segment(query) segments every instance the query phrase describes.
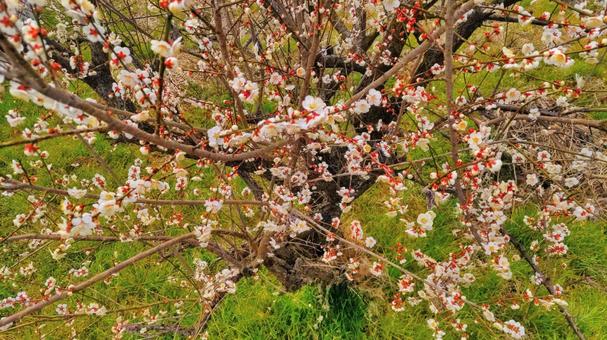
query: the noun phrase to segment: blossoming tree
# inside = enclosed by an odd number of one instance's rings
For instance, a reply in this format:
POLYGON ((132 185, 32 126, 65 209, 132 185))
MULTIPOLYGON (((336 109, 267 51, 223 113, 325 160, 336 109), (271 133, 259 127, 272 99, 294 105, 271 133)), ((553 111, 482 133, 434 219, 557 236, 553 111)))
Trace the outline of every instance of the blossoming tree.
POLYGON ((22 137, 2 142, 1 148, 22 148, 24 154, 0 174, 0 188, 5 196, 26 195, 29 208, 14 215, 13 225, 2 225, 0 243, 15 253, 14 262, 0 265, 0 279, 14 283, 15 291, 0 300, 0 327, 6 331, 23 326, 32 314, 52 310, 66 318, 81 314, 113 317, 116 338, 139 328, 127 319, 109 315, 110 309, 81 295, 76 304, 71 296, 110 280, 124 269, 153 257, 169 258, 199 247, 222 263, 218 266, 197 258, 187 280, 202 311, 190 336, 202 335, 209 316, 225 294, 234 293, 241 278, 254 276, 264 267, 289 291, 307 284, 348 282, 353 285, 370 280, 386 283, 386 302, 396 313, 421 303, 434 315, 426 321, 438 339, 448 332, 467 338, 471 328, 501 332, 515 338, 525 337, 525 320, 502 320, 497 305, 465 298, 464 290, 479 284, 474 276, 490 269, 504 280, 515 280, 509 262, 520 259, 530 267, 534 277, 520 282, 526 288, 509 296, 507 308, 533 303, 560 310, 576 337, 585 337, 568 310, 563 287, 552 281, 541 258, 568 256, 569 222, 599 217, 605 187, 597 173, 607 161, 602 142, 607 123, 586 117, 588 112, 603 110, 586 99, 598 89, 585 78, 555 80, 532 71, 599 63, 607 46, 605 2, 591 1, 575 4, 545 0, 546 11, 524 8, 515 0, 378 1, 200 0, 152 0, 127 10, 128 2, 101 0, 0 0, 0 80, 10 96, 41 107, 35 126, 27 126, 18 107, 5 113, 7 122, 22 137), (406 239, 432 238, 437 207, 445 205, 457 213, 457 222, 450 226, 459 248, 444 258, 434 258, 403 243, 392 249, 379 245, 362 222, 343 218, 355 200, 373 186, 386 187, 387 197, 381 197, 390 218, 399 220, 406 239), (18 281, 37 265, 21 266, 17 254, 50 247, 49 261, 61 262, 78 242, 100 242, 93 252, 115 242, 146 242, 146 249, 113 266, 94 271, 84 265, 38 283, 40 290, 20 291, 18 281), (138 153, 125 178, 118 177, 99 154, 99 173, 85 178, 52 166, 53 155, 40 146, 41 141, 72 136, 90 145, 100 138, 131 146, 138 153), (537 237, 529 248, 512 236, 506 225, 515 206, 536 203, 537 214, 525 217, 525 224, 537 237), (423 194, 426 209, 410 211, 405 193, 415 188, 423 194), (75 84, 85 84, 92 90, 86 97, 74 90, 75 84), (204 176, 214 178, 209 186, 197 185, 204 176), (509 31, 525 32, 522 39, 509 31))

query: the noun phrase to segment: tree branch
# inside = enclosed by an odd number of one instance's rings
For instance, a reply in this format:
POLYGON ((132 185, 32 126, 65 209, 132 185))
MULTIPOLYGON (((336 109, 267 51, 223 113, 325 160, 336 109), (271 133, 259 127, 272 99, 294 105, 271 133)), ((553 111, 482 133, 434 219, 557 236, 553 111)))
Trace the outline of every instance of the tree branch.
POLYGON ((111 276, 112 275, 141 260, 174 245, 183 241, 194 237, 195 233, 189 233, 174 238, 140 253, 124 261, 109 269, 97 274, 89 279, 71 287, 68 290, 50 297, 9 316, 0 319, 0 327, 8 325, 19 320, 28 315, 38 311, 45 307, 65 298, 111 276))

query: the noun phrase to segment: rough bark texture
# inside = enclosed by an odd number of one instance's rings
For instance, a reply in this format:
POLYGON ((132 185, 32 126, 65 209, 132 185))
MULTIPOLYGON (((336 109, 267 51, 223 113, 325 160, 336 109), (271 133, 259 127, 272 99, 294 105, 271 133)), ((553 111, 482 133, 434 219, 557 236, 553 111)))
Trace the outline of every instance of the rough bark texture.
MULTIPOLYGON (((112 75, 109 63, 108 54, 103 51, 103 45, 100 43, 88 43, 91 50, 91 68, 96 72, 81 79, 85 83, 110 105, 119 108, 134 112, 136 108, 133 102, 123 100, 113 95, 113 90, 112 85, 116 82, 112 75)), ((52 57, 69 73, 73 72, 70 63, 71 52, 59 43, 50 39, 45 40, 51 49, 52 57)))

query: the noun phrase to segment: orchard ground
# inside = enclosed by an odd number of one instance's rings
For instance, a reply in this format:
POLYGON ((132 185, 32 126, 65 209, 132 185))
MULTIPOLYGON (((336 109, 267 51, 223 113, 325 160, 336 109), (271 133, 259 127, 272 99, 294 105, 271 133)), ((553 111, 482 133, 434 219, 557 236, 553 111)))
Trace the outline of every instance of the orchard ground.
MULTIPOLYGON (((411 307, 400 313, 393 312, 384 297, 384 284, 369 281, 354 288, 343 285, 330 287, 307 286, 296 292, 287 292, 268 274, 262 271, 256 279, 251 278, 240 281, 236 294, 228 296, 214 313, 207 329, 211 338, 428 338, 432 333, 425 323, 429 312, 421 306, 411 307)), ((553 259, 561 265, 547 265, 559 269, 549 273, 554 281, 565 287, 565 296, 572 314, 589 338, 599 339, 607 337, 607 232, 603 220, 572 225, 568 254, 563 258, 553 259)), ((83 296, 124 313, 147 306, 153 312, 178 308, 171 301, 196 299, 196 295, 174 268, 197 257, 212 259, 201 250, 191 250, 171 261, 156 257, 126 269, 114 278, 111 285, 97 284, 83 296)), ((381 198, 387 189, 378 184, 354 203, 352 211, 347 214, 348 219, 357 218, 365 225, 367 232, 378 240, 377 246, 387 254, 399 241, 410 249, 420 249, 439 260, 456 249, 452 229, 455 221, 448 203, 439 209, 433 237, 414 240, 405 237, 401 221, 387 216, 381 198)), ((17 268, 30 262, 38 264, 34 279, 24 279, 22 290, 35 291, 41 288, 29 282, 42 282, 50 276, 60 276, 70 268, 78 268, 86 261, 90 261, 89 269, 93 273, 101 271, 145 248, 145 244, 136 242, 104 244, 83 241, 75 244, 64 261, 53 261, 49 254, 53 241, 36 253, 25 251, 25 241, 20 244, 3 246, 24 248, 23 258, 15 259, 0 255, 1 261, 17 268), (99 251, 89 251, 99 246, 99 251)), ((40 146, 51 154, 49 160, 56 169, 66 169, 71 173, 90 178, 99 172, 111 182, 113 177, 98 162, 97 154, 102 156, 118 178, 124 178, 139 149, 135 146, 116 145, 109 139, 99 135, 90 148, 77 138, 67 137, 41 142, 40 146)), ((556 309, 548 312, 541 306, 527 305, 518 310, 511 310, 501 317, 523 320, 532 338, 559 339, 572 336, 564 319, 556 309)), ((464 292, 469 299, 481 304, 488 297, 520 290, 513 282, 498 278, 490 269, 474 285, 481 288, 464 292)), ((114 318, 111 314, 104 317, 81 317, 76 319, 82 338, 108 338, 114 318)), ((14 215, 26 210, 27 200, 24 194, 1 198, 0 221, 3 237, 12 231, 14 215)), ((517 208, 507 228, 527 246, 535 235, 521 221, 525 214, 533 215, 533 206, 517 208)), ((0 113, 16 107, 28 118, 25 125, 32 126, 38 108, 15 100, 5 93, 0 103, 0 113)), ((12 159, 26 160, 21 146, 0 148, 0 169, 7 174, 12 159)), ((181 307, 187 317, 173 321, 185 327, 195 322, 200 308, 195 302, 181 307)), ((571 77, 576 73, 604 76, 604 67, 583 69, 574 67, 557 76, 571 77)), ((411 212, 426 204, 420 190, 411 190, 407 193, 411 212)), ((524 280, 532 275, 531 270, 523 260, 513 263, 514 275, 524 280)), ((36 338, 29 328, 21 328, 6 334, 0 333, 0 338, 36 338)), ((0 140, 4 141, 19 138, 6 123, 1 123, 0 140)), ((48 325, 44 331, 52 338, 62 338, 63 320, 57 319, 55 333, 48 325)), ((15 289, 0 282, 0 298, 12 295, 15 289)), ((53 319, 54 312, 49 307, 33 319, 53 319)), ((502 335, 476 333, 472 330, 473 338, 494 338, 502 335)), ((214 180, 210 174, 195 186, 206 187, 214 180)), ((199 215, 198 207, 181 210, 185 214, 199 215)), ((167 227, 166 232, 176 234, 180 232, 179 227, 167 227)), ((41 176, 41 185, 50 185, 47 177, 41 176)), ((0 316, 9 314, 11 309, 1 311, 0 316)), ((172 214, 171 208, 165 210, 166 214, 172 214)), ((70 299, 78 299, 80 293, 70 299)))

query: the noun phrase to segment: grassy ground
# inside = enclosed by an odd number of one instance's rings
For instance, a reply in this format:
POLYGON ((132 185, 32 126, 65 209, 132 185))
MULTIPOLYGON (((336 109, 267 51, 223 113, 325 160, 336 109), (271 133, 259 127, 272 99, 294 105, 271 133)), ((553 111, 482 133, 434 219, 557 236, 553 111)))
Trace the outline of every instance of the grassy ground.
MULTIPOLYGON (((431 316, 424 306, 408 307, 404 313, 396 313, 390 310, 382 299, 382 288, 368 284, 362 289, 337 287, 324 291, 317 287, 307 287, 296 293, 281 294, 280 289, 271 278, 262 275, 260 280, 243 282, 238 293, 229 297, 215 315, 209 329, 211 336, 231 338, 320 338, 326 339, 365 338, 429 338, 431 334, 424 321, 431 316), (256 301, 250 305, 244 301, 256 301)), ((570 242, 570 253, 562 262, 566 268, 550 264, 560 269, 550 273, 554 280, 565 287, 567 301, 581 328, 592 339, 601 339, 607 337, 607 323, 605 319, 607 307, 607 238, 604 225, 597 223, 584 223, 573 226, 570 242)), ((442 258, 455 247, 451 233, 452 224, 447 209, 438 214, 437 226, 432 237, 414 242, 404 237, 397 219, 386 217, 382 202, 377 198, 382 196, 382 188, 375 187, 357 201, 351 215, 356 216, 369 228, 369 233, 377 238, 379 247, 387 248, 399 241, 404 242, 411 249, 421 249, 430 255, 442 258)), ((511 311, 506 305, 501 308, 500 318, 523 320, 528 332, 532 338, 551 339, 573 338, 564 319, 557 310, 547 311, 542 307, 526 306, 517 311, 511 311)), ((515 292, 522 292, 523 287, 497 277, 492 271, 477 274, 478 283, 464 295, 480 304, 501 295, 508 296, 515 292)), ((507 228, 528 246, 533 235, 526 228, 520 227, 524 213, 530 213, 528 208, 514 215, 507 228)), ((524 281, 532 274, 524 261, 513 262, 515 281, 524 281)), ((502 337, 476 328, 471 325, 471 339, 492 339, 502 337)), ((473 325, 474 316, 469 319, 473 325)))
MULTIPOLYGON (((326 288, 311 285, 292 293, 285 293, 272 276, 263 271, 257 279, 247 279, 239 283, 237 293, 226 298, 211 319, 208 330, 212 338, 321 338, 325 339, 366 338, 425 338, 431 335, 424 321, 429 315, 425 306, 409 307, 402 313, 395 313, 389 307, 385 297, 389 292, 385 284, 370 282, 357 289, 343 286, 326 288)), ((171 262, 163 261, 156 257, 125 270, 110 285, 100 284, 70 299, 68 304, 73 305, 77 300, 87 303, 96 301, 128 317, 132 308, 147 305, 152 313, 164 310, 184 326, 192 325, 201 310, 194 302, 196 296, 174 269, 182 261, 191 262, 194 257, 209 257, 193 249, 171 262), (193 300, 178 308, 171 303, 178 299, 193 300)), ((604 224, 595 222, 574 225, 569 242, 570 252, 563 260, 545 267, 559 269, 549 274, 565 288, 567 300, 582 329, 591 338, 599 339, 607 336, 607 238, 604 224)), ((0 263, 18 268, 31 262, 38 264, 37 271, 32 277, 22 278, 21 286, 13 287, 0 282, 0 298, 13 295, 20 290, 36 291, 41 288, 35 282, 43 282, 49 275, 61 279, 70 268, 78 268, 87 260, 92 273, 99 272, 145 248, 144 244, 103 244, 81 242, 74 245, 66 259, 58 262, 50 259, 49 251, 57 244, 52 242, 33 255, 24 244, 4 245, 11 250, 0 254, 0 263), (25 255, 18 259, 11 257, 20 251, 25 255)), ((405 237, 398 219, 387 216, 381 199, 387 189, 377 185, 356 201, 352 210, 345 219, 361 219, 368 233, 377 239, 379 250, 390 254, 394 245, 400 241, 410 249, 420 249, 439 260, 457 248, 451 231, 453 219, 448 205, 439 211, 432 237, 413 241, 405 237)), ((67 173, 90 178, 97 172, 111 178, 95 161, 90 149, 77 139, 64 138, 40 143, 41 148, 49 151, 54 168, 67 173)), ((532 338, 559 339, 572 336, 558 311, 546 311, 542 307, 526 306, 516 312, 502 307, 500 317, 522 319, 532 338)), ((512 282, 499 279, 491 270, 477 273, 478 283, 464 294, 472 300, 481 303, 499 295, 508 296, 523 289, 512 282)), ((117 176, 122 177, 138 153, 133 147, 125 146, 116 147, 106 138, 98 138, 91 149, 103 155, 117 176)), ((107 338, 114 316, 78 318, 73 325, 83 338, 107 338)), ((25 211, 28 204, 23 194, 0 199, 0 229, 5 236, 13 229, 12 219, 16 213, 25 211)), ((528 245, 531 239, 539 236, 520 226, 523 214, 533 212, 532 206, 514 213, 508 229, 528 245)), ((38 109, 15 101, 5 95, 0 104, 1 113, 16 106, 28 117, 27 124, 31 124, 38 109)), ((13 158, 28 162, 20 147, 0 149, 0 168, 5 174, 13 158)), ((423 209, 424 202, 416 188, 407 191, 411 214, 423 209)), ((44 328, 51 338, 61 338, 66 335, 63 322, 55 322, 44 328)), ((34 338, 37 334, 33 327, 24 327, 0 338, 34 338)), ((515 276, 524 282, 531 273, 523 260, 513 263, 515 276)), ((483 334, 473 324, 475 315, 469 314, 472 338, 492 338, 498 334, 483 334)), ((0 140, 17 138, 7 124, 1 123, 0 140)), ((52 308, 47 308, 42 315, 53 315, 52 308)), ((41 184, 51 184, 41 175, 41 184)), ((201 185, 207 185, 213 179, 207 178, 201 185)), ((0 315, 7 315, 11 310, 2 310, 0 315)), ((198 211, 188 211, 194 216, 198 211)))

